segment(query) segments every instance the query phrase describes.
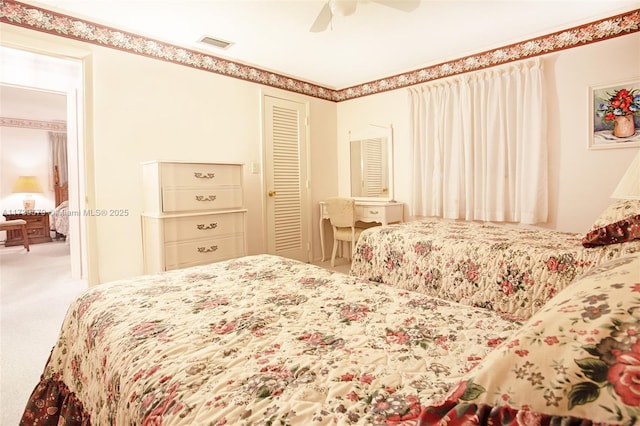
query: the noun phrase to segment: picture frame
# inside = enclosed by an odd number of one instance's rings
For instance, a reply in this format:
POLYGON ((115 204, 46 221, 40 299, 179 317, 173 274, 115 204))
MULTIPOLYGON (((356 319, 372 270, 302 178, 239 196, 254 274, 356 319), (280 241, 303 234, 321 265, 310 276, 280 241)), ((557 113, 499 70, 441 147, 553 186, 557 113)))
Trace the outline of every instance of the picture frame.
POLYGON ((589 128, 588 149, 604 149, 640 147, 640 76, 632 79, 589 87, 588 94, 590 123, 589 128), (637 112, 630 114, 637 107, 637 112))

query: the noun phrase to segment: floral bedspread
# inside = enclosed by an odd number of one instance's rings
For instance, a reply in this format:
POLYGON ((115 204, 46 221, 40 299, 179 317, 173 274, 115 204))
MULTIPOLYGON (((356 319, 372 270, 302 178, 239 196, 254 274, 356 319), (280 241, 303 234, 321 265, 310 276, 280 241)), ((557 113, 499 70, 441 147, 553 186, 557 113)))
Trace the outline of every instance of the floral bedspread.
POLYGON ((63 201, 51 214, 51 229, 56 231, 57 233, 65 236, 69 236, 69 214, 68 201, 63 201))
POLYGON ((460 426, 475 424, 508 425, 638 425, 640 418, 640 254, 618 258, 593 269, 562 291, 523 325, 521 329, 483 359, 450 393, 448 397, 423 411, 420 424, 460 426))
POLYGON ((536 228, 527 228, 435 219, 426 219, 401 224, 370 228, 362 233, 356 247, 351 268, 351 274, 367 279, 469 305, 492 309, 512 319, 526 320, 578 276, 603 262, 629 253, 640 252, 640 240, 592 248, 584 248, 580 242, 583 235, 536 228))
POLYGON ((55 347, 23 414, 22 425, 158 425, 415 424, 421 411, 432 401, 442 399, 451 387, 494 348, 518 330, 520 325, 488 310, 470 307, 274 256, 260 255, 104 284, 87 290, 70 306, 55 347))

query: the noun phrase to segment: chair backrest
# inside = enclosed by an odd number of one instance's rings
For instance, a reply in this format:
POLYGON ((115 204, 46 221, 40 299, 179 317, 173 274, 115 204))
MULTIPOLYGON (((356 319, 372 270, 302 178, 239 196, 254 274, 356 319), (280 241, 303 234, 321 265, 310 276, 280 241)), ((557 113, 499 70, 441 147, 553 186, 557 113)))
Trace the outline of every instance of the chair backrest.
POLYGON ((331 224, 336 227, 353 227, 355 224, 355 200, 351 198, 335 197, 325 199, 325 203, 331 224))

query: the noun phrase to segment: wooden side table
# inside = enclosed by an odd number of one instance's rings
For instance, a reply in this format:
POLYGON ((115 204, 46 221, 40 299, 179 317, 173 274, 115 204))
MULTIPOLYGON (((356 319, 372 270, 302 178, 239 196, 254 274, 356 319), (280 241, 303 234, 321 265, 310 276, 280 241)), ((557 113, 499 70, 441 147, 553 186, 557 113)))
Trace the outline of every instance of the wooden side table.
MULTIPOLYGON (((26 226, 29 244, 34 244, 52 242, 49 218, 50 212, 34 210, 33 211, 13 212, 9 213, 5 212, 4 215, 7 221, 21 219, 27 221, 26 226)), ((18 230, 7 230, 5 246, 10 246, 23 245, 22 233, 18 230)))

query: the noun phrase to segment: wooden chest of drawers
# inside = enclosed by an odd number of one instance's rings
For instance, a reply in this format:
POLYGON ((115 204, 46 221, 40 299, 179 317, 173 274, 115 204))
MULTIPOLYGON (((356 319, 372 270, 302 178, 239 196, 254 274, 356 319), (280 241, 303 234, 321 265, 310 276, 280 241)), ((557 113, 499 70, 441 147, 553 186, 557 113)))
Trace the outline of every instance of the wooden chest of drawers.
POLYGON ((242 164, 164 162, 154 161, 143 164, 144 200, 144 212, 142 216, 143 242, 145 274, 208 263, 246 255, 245 215, 247 210, 243 208, 242 173, 242 164))
MULTIPOLYGON (((10 220, 21 219, 27 222, 26 226, 28 236, 29 244, 43 243, 52 241, 50 227, 49 216, 49 212, 39 211, 26 211, 22 213, 16 213, 12 214, 8 213, 4 214, 6 220, 10 220)), ((6 239, 5 246, 10 246, 23 245, 22 235, 20 231, 14 230, 8 230, 6 239)))

